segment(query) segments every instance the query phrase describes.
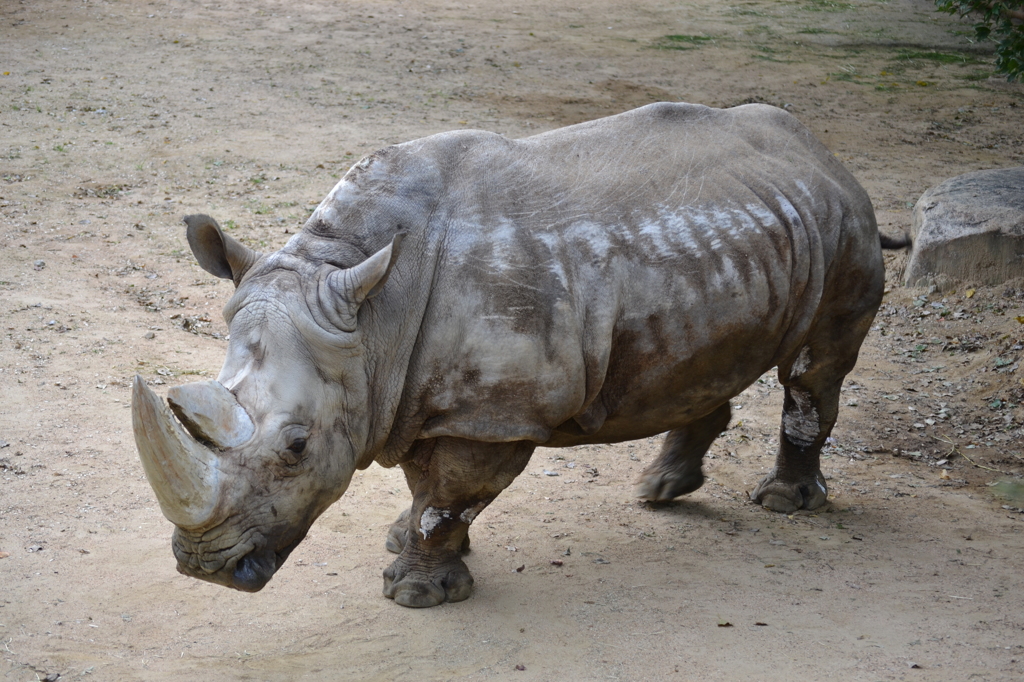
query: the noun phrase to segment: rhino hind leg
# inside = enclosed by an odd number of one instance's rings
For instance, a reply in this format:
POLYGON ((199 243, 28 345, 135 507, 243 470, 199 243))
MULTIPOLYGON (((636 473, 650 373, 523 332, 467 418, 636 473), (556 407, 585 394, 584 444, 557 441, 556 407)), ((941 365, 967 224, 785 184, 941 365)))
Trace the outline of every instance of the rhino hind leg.
POLYGON ((827 503, 828 489, 820 469, 820 452, 836 420, 842 378, 823 389, 814 391, 798 386, 786 386, 779 449, 775 466, 750 494, 752 500, 773 511, 788 513, 801 509, 813 510, 827 503))
POLYGON ((402 605, 412 607, 427 607, 464 600, 470 596, 474 580, 460 555, 468 545, 468 529, 474 519, 524 468, 535 447, 532 443, 481 443, 453 438, 438 438, 417 449, 412 460, 402 464, 413 492, 413 506, 390 528, 387 547, 400 550, 399 555, 384 573, 384 595, 402 605))
POLYGON ((653 501, 669 501, 679 496, 693 492, 703 485, 704 477, 701 468, 703 457, 716 437, 725 430, 731 417, 731 406, 727 401, 705 416, 683 427, 670 431, 667 435, 658 458, 642 472, 636 484, 635 493, 638 498, 653 501))
POLYGON ((826 319, 818 328, 830 331, 819 335, 813 334, 794 361, 779 365, 779 379, 785 388, 779 448, 775 466, 750 494, 752 500, 773 511, 788 513, 801 509, 813 510, 827 503, 828 489, 820 467, 820 452, 836 421, 842 383, 847 373, 853 369, 859 349, 874 316, 874 307, 857 314, 826 319))

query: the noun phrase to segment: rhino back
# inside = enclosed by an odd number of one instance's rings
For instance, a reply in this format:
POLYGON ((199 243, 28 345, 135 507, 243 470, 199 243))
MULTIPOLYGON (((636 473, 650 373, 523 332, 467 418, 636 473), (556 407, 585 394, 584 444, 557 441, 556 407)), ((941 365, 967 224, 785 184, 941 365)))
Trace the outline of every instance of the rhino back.
POLYGON ((758 105, 721 110, 682 104, 657 104, 617 116, 515 141, 479 132, 437 136, 444 185, 431 216, 430 239, 440 242, 429 297, 406 374, 399 418, 420 437, 455 436, 486 441, 528 440, 553 445, 624 440, 662 432, 709 412, 796 351, 822 303, 831 300, 843 262, 873 270, 880 268, 873 214, 865 192, 812 135, 784 111, 758 105))

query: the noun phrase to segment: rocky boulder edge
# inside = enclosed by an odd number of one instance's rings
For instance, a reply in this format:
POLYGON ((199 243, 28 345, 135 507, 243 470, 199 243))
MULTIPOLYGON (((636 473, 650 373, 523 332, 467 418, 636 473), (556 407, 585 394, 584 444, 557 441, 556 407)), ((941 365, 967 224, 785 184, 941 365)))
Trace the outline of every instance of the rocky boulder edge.
POLYGON ((966 281, 986 285, 995 285, 1011 279, 1024 277, 1024 166, 1011 168, 976 171, 949 179, 926 191, 915 205, 912 228, 913 248, 905 276, 905 284, 912 286, 936 284, 946 280, 966 281))

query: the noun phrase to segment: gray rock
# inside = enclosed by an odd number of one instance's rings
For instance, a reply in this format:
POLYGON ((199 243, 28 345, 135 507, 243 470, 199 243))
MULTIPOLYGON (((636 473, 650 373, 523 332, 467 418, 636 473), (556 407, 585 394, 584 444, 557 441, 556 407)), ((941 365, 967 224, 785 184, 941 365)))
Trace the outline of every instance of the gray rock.
POLYGON ((913 248, 905 279, 907 285, 926 285, 950 279, 992 285, 1014 278, 1024 277, 1024 167, 973 172, 952 178, 926 191, 915 205, 912 230, 913 248))

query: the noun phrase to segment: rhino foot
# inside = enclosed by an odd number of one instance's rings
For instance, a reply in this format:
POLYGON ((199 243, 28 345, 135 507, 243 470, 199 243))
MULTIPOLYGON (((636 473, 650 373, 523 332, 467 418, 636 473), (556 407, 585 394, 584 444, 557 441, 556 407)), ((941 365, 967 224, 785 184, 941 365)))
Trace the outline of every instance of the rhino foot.
POLYGON ((779 480, 777 472, 773 471, 750 493, 751 500, 760 504, 765 508, 774 511, 785 513, 790 513, 799 509, 813 510, 823 506, 827 501, 827 487, 822 473, 818 470, 813 477, 795 482, 779 480))
POLYGON ((403 556, 396 559, 389 568, 384 571, 384 585, 383 594, 402 606, 421 608, 436 606, 446 601, 455 602, 467 599, 470 595, 474 580, 464 562, 456 555, 451 555, 444 560, 427 570, 414 566, 409 566, 403 556))
POLYGON ((636 497, 644 500, 664 502, 695 491, 703 485, 705 479, 701 470, 698 466, 697 468, 686 471, 668 471, 649 469, 642 473, 634 490, 636 497))
MULTIPOLYGON (((405 509, 389 528, 385 543, 385 547, 387 551, 397 554, 401 554, 408 542, 410 533, 409 523, 410 509, 405 509)), ((470 549, 470 539, 468 533, 461 544, 460 553, 468 553, 470 549)))

